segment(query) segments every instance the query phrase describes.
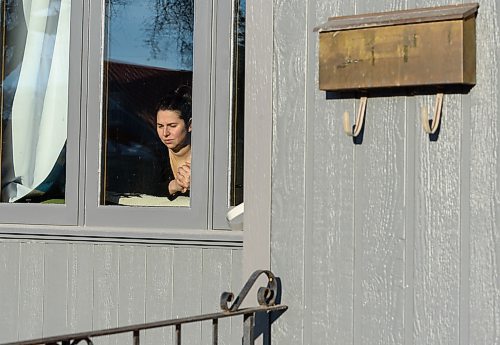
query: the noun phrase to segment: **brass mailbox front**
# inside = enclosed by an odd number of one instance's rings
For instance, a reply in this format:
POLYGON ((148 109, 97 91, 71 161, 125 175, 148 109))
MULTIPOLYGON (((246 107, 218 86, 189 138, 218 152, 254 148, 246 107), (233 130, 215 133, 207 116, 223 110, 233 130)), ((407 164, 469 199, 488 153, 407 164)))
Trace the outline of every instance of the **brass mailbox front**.
POLYGON ((320 33, 319 46, 319 89, 331 91, 409 86, 420 86, 458 84, 474 85, 476 81, 475 21, 478 4, 467 4, 366 15, 333 18, 317 29, 320 33))

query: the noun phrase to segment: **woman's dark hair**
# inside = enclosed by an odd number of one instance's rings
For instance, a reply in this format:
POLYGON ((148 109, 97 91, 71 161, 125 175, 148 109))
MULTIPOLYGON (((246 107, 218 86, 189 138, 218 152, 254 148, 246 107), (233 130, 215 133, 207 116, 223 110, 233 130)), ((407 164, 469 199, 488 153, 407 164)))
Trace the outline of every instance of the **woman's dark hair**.
POLYGON ((180 117, 184 120, 186 126, 188 126, 190 121, 192 117, 192 106, 191 91, 190 87, 186 86, 181 86, 174 91, 174 93, 168 95, 162 98, 158 103, 155 109, 155 117, 159 111, 164 110, 176 111, 180 113, 180 117))

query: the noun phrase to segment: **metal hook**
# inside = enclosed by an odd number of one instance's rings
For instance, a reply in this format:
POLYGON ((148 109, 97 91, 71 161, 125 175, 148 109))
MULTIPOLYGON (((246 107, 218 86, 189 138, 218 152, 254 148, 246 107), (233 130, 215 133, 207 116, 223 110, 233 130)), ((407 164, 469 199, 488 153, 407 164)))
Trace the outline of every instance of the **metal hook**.
POLYGON ((349 112, 344 112, 343 117, 343 124, 344 132, 349 136, 357 137, 361 131, 363 126, 366 109, 367 99, 368 97, 364 96, 360 98, 360 103, 355 121, 354 128, 350 125, 349 112))
POLYGON ((426 107, 422 107, 421 112, 422 120, 422 124, 424 131, 428 134, 434 134, 437 130, 440 124, 442 109, 443 97, 443 93, 437 93, 436 98, 436 103, 434 109, 434 114, 431 125, 429 125, 429 115, 426 107))

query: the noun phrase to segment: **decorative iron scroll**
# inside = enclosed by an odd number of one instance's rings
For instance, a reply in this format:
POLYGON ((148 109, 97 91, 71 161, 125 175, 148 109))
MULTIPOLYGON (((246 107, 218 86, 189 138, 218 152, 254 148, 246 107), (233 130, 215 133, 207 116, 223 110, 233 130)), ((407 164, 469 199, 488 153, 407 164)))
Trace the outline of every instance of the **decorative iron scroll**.
POLYGON ((45 345, 77 345, 82 342, 84 341, 88 345, 93 345, 92 339, 91 341, 90 338, 86 337, 88 338, 81 338, 72 340, 62 340, 60 344, 58 342, 48 343, 45 345))
POLYGON ((229 304, 233 299, 235 295, 231 292, 224 292, 221 294, 220 305, 223 310, 232 312, 238 310, 241 304, 250 290, 258 279, 260 275, 265 274, 268 279, 267 287, 259 287, 257 295, 257 299, 260 306, 274 306, 276 302, 276 298, 278 293, 278 286, 277 279, 271 271, 265 270, 256 270, 249 278, 241 291, 230 307, 229 304))

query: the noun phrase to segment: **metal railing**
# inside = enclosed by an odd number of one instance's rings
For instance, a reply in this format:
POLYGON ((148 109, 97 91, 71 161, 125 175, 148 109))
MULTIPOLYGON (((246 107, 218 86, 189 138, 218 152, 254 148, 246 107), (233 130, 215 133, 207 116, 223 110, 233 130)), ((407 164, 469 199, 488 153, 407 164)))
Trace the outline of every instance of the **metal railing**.
POLYGON ((127 333, 131 333, 131 340, 133 345, 140 345, 141 333, 145 330, 166 327, 175 327, 175 345, 182 345, 182 326, 191 323, 212 320, 212 344, 217 345, 219 337, 219 319, 243 315, 243 326, 242 345, 253 345, 255 340, 256 316, 266 316, 267 324, 262 331, 270 340, 271 323, 287 310, 288 306, 279 304, 281 289, 279 280, 272 272, 265 270, 258 270, 252 274, 235 300, 232 292, 223 292, 220 299, 221 312, 140 324, 94 331, 76 333, 17 342, 2 344, 3 345, 76 345, 83 342, 89 345, 93 345, 92 338, 127 333), (241 304, 261 274, 267 276, 267 286, 259 288, 257 293, 258 307, 240 308, 241 304))

